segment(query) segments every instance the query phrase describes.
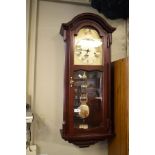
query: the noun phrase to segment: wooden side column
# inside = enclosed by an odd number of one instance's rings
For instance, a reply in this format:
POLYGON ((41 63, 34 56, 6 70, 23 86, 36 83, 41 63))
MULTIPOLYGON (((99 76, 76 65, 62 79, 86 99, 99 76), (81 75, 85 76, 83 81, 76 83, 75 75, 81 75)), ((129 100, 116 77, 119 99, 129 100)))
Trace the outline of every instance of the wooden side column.
POLYGON ((129 91, 128 70, 128 58, 126 58, 114 62, 113 64, 114 66, 114 100, 114 125, 115 137, 113 138, 109 141, 108 150, 108 155, 128 155, 129 153, 129 144, 128 125, 128 120, 129 116, 127 115, 129 114, 128 111, 129 91))

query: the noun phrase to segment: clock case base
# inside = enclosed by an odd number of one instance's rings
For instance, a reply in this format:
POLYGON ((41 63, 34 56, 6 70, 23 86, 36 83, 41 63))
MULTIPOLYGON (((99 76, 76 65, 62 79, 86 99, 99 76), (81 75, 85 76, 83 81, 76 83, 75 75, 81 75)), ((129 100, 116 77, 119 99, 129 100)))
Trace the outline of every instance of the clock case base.
POLYGON ((86 135, 86 134, 78 136, 79 135, 72 136, 65 134, 63 134, 62 128, 60 131, 61 135, 62 138, 70 143, 71 143, 81 148, 88 147, 91 145, 92 145, 100 141, 102 141, 106 139, 110 139, 110 138, 114 137, 114 136, 113 132, 112 134, 96 134, 86 135))

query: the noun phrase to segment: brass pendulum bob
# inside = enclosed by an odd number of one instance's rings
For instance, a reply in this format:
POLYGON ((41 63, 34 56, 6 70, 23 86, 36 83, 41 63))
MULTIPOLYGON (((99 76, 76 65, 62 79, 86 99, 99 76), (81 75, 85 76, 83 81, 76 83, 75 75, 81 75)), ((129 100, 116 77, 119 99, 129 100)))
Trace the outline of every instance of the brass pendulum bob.
POLYGON ((88 100, 87 95, 83 94, 80 96, 80 101, 81 105, 79 106, 80 112, 79 111, 79 116, 84 119, 85 117, 86 119, 89 115, 89 108, 87 104, 88 100))

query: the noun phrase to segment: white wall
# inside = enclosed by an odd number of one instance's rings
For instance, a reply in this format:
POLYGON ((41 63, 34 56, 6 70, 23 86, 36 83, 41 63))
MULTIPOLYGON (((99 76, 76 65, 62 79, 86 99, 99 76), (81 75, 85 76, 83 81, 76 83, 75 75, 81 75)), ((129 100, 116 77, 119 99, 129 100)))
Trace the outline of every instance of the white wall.
MULTIPOLYGON (((36 48, 35 61, 33 65, 35 64, 35 83, 34 81, 35 92, 32 94, 28 91, 29 96, 34 94, 33 111, 35 115, 34 128, 34 143, 37 144, 39 150, 37 154, 44 153, 51 155, 88 155, 108 155, 107 142, 101 142, 91 146, 88 148, 81 149, 65 141, 61 138, 59 130, 62 124, 63 106, 63 82, 64 62, 65 50, 64 46, 64 42, 62 38, 59 33, 60 28, 61 24, 69 21, 75 16, 80 13, 87 12, 92 12, 98 14, 96 10, 88 6, 76 5, 44 1, 40 1, 38 11, 38 26, 37 33, 36 48)), ((112 61, 125 57, 126 57, 126 22, 123 20, 107 20, 111 25, 117 28, 116 33, 115 31, 113 37, 112 54, 112 61)), ((28 84, 28 88, 32 86, 32 84, 28 84)), ((29 64, 30 67, 33 64, 29 64)))

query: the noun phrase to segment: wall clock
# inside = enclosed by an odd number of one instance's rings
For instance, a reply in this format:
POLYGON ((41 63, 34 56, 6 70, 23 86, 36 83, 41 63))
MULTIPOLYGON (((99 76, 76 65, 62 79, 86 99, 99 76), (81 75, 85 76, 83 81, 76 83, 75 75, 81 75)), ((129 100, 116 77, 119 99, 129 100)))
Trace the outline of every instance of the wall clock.
POLYGON ((108 24, 104 19, 97 15, 90 13, 84 13, 74 17, 70 22, 61 24, 60 34, 63 36, 66 45, 65 54, 64 94, 63 119, 63 123, 61 133, 62 138, 80 147, 86 147, 97 142, 98 141, 106 139, 113 136, 112 110, 111 95, 111 60, 110 47, 112 43, 112 33, 115 29, 108 24))

